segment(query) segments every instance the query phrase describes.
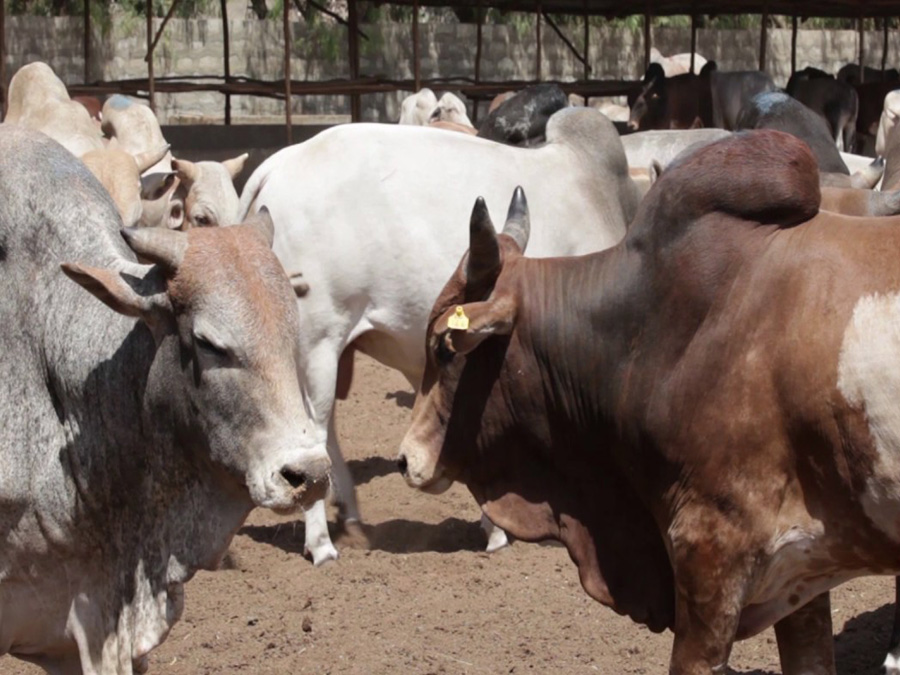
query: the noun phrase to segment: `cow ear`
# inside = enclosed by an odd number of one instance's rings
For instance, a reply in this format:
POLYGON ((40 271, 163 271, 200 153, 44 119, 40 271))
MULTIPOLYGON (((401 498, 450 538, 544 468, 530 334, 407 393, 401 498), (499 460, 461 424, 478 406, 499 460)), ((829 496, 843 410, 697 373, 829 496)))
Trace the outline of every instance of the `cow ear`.
POLYGON ((247 152, 235 158, 226 160, 222 163, 233 180, 240 174, 244 167, 245 163, 249 156, 247 152))
POLYGON ((164 280, 158 274, 156 268, 150 268, 141 276, 130 276, 123 272, 87 266, 76 263, 62 263, 61 268, 65 274, 119 314, 140 318, 149 322, 155 313, 168 305, 164 280))
POLYGON ((658 180, 662 173, 663 173, 664 169, 658 160, 653 159, 650 164, 648 168, 648 172, 649 182, 651 186, 658 180))
POLYGON ((267 206, 262 206, 256 214, 248 215, 242 224, 254 228, 264 239, 271 249, 274 241, 274 224, 267 206))
POLYGON ((470 303, 451 308, 436 323, 435 330, 445 341, 446 346, 452 351, 459 354, 467 354, 473 350, 487 338, 494 335, 510 335, 515 324, 516 312, 516 303, 514 297, 505 294, 487 301, 470 303))

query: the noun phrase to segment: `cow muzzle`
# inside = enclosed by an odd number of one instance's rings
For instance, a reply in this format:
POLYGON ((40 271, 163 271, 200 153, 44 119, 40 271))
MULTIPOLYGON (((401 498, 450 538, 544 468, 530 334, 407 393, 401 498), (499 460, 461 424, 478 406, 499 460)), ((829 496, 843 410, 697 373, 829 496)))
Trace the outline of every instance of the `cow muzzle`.
POLYGON ((320 460, 299 465, 287 465, 281 468, 275 480, 282 483, 282 487, 286 490, 291 505, 287 507, 288 511, 297 506, 307 508, 315 502, 325 498, 329 485, 329 478, 330 462, 327 457, 320 460))
POLYGON ((421 448, 415 447, 410 444, 404 443, 398 456, 397 463, 398 469, 403 476, 409 486, 430 494, 440 494, 446 491, 454 481, 448 477, 442 465, 438 462, 430 460, 428 453, 421 448))

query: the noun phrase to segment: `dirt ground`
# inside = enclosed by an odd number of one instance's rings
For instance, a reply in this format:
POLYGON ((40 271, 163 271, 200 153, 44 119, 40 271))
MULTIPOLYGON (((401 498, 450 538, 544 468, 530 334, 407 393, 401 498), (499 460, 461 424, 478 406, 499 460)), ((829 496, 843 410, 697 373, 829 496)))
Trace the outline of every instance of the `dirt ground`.
MULTIPOLYGON (((304 526, 301 517, 281 517, 257 509, 233 540, 224 570, 199 573, 187 586, 184 618, 151 657, 151 674, 176 675, 216 673, 449 674, 476 673, 666 673, 672 636, 653 634, 586 597, 563 547, 520 543, 490 556, 482 552, 485 540, 478 524, 480 511, 465 489, 457 486, 439 497, 418 494, 407 487, 393 465, 396 450, 408 422, 413 397, 403 377, 359 356, 353 392, 338 408, 338 430, 357 485, 371 550, 361 550, 338 540, 341 559, 318 569, 302 556, 304 526)), ((893 581, 885 577, 849 581, 832 594, 837 658, 841 675, 878 674, 893 615, 893 581)), ((735 646, 729 672, 750 675, 780 673, 772 630, 735 646)), ((33 675, 39 670, 6 656, 0 659, 0 674, 33 675)))

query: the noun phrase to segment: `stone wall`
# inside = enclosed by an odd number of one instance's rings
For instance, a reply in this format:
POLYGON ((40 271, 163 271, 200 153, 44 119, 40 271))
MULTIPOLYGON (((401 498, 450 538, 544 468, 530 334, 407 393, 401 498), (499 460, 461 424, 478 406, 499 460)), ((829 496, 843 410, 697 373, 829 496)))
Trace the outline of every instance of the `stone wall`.
MULTIPOLYGON (((7 17, 7 75, 34 59, 47 61, 68 84, 83 80, 82 25, 80 18, 7 17)), ((222 24, 220 18, 171 19, 158 45, 154 63, 156 76, 189 75, 222 75, 222 24)), ((139 17, 119 17, 105 30, 93 30, 91 79, 121 79, 146 76, 146 25, 139 17)), ((328 79, 348 76, 346 30, 343 26, 320 23, 312 26, 299 20, 293 23, 292 74, 295 79, 328 79)), ((280 20, 231 19, 231 74, 263 79, 280 78, 283 61, 283 35, 280 20)), ((474 75, 476 27, 470 24, 434 23, 420 25, 421 71, 423 78, 474 75)), ((482 70, 482 79, 532 79, 535 75, 536 46, 533 29, 523 30, 513 25, 485 25, 482 70)), ((411 28, 402 24, 361 25, 369 39, 360 41, 362 74, 412 79, 411 28)), ((599 78, 639 78, 643 68, 643 31, 594 26, 590 36, 592 73, 599 78)), ((856 31, 800 30, 798 38, 798 67, 812 65, 833 72, 845 63, 857 60, 858 47, 856 31)), ((758 64, 758 30, 699 30, 698 52, 716 60, 722 70, 755 69, 758 64)), ((159 95, 158 108, 163 122, 221 120, 224 108, 223 96, 213 93, 159 95)), ((575 80, 582 76, 582 66, 555 33, 545 26, 542 39, 542 72, 545 79, 575 80)), ((283 104, 277 100, 249 97, 232 97, 233 115, 237 121, 273 121, 283 115, 283 104)), ((778 84, 784 84, 790 73, 790 30, 769 30, 767 58, 768 70, 778 84)), ((311 96, 294 98, 293 109, 298 115, 345 115, 350 111, 347 97, 311 96)), ((363 96, 363 116, 368 121, 395 121, 404 93, 363 96)), ((689 29, 657 28, 653 34, 653 44, 665 54, 688 51, 690 42, 689 29)), ((882 34, 867 33, 867 65, 880 68, 882 34)), ((890 34, 889 65, 896 65, 900 57, 900 33, 890 34)), ((581 46, 582 27, 569 27, 571 41, 581 46)))

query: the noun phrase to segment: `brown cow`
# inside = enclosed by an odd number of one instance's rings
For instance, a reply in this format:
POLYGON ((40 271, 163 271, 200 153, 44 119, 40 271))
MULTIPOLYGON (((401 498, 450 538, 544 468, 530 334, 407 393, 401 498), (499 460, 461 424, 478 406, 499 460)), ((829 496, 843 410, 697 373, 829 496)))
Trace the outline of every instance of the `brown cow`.
POLYGON ((835 673, 828 589, 856 576, 900 571, 900 420, 895 399, 900 383, 900 218, 853 219, 821 212, 816 161, 804 143, 784 133, 766 130, 736 135, 700 149, 663 173, 643 202, 624 240, 611 250, 578 258, 528 259, 521 255, 529 235, 523 197, 516 195, 503 236, 496 236, 482 201, 472 214, 470 250, 440 295, 430 317, 427 341, 428 366, 398 462, 410 486, 436 493, 456 480, 466 483, 492 521, 523 540, 559 539, 567 546, 587 594, 655 630, 674 629, 671 675, 724 673, 733 643, 774 625, 784 673, 835 673))
POLYGON ((628 103, 631 110, 627 127, 635 131, 658 129, 686 129, 708 127, 713 125, 712 103, 709 72, 705 70, 700 76, 688 73, 671 77, 666 76, 660 64, 651 63, 644 76, 640 89, 632 91, 628 97, 628 103))
POLYGON ((864 216, 877 217, 892 216, 900 214, 900 190, 885 192, 868 189, 829 187, 821 185, 822 199, 820 209, 849 216, 864 216))

